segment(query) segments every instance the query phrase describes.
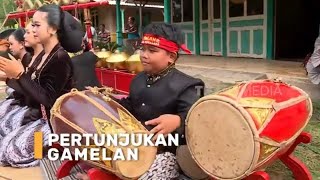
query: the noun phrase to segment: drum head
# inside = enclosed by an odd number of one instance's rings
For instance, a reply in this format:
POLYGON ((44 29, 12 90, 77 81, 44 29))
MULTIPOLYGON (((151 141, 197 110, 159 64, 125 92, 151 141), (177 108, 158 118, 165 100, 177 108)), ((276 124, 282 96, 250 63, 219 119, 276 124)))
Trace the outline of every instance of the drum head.
MULTIPOLYGON (((149 170, 155 159, 157 151, 157 147, 149 146, 139 146, 141 147, 137 147, 139 155, 138 156, 139 159, 136 161, 115 161, 115 165, 117 169, 119 172, 118 176, 120 176, 124 179, 137 179, 149 170)), ((125 150, 122 152, 126 152, 125 150)))
POLYGON ((208 174, 217 179, 236 179, 244 177, 246 172, 250 170, 253 164, 255 153, 255 145, 253 137, 253 133, 247 121, 238 109, 230 103, 225 102, 221 100, 215 99, 209 96, 196 103, 190 110, 187 121, 186 133, 187 143, 193 157, 199 166, 208 174))
POLYGON ((181 169, 184 173, 185 175, 189 177, 193 180, 200 180, 209 179, 209 177, 196 163, 192 157, 188 148, 186 145, 182 145, 177 148, 176 155, 177 161, 181 169))

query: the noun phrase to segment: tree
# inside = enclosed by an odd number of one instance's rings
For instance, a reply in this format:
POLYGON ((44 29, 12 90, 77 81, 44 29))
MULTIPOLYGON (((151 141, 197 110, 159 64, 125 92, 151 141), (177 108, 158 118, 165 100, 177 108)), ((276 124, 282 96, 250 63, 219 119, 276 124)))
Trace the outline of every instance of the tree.
MULTIPOLYGON (((11 12, 14 12, 16 10, 16 6, 13 0, 0 0, 0 25, 2 25, 2 24, 5 20, 6 19, 6 15, 11 12)), ((15 20, 7 20, 6 24, 4 25, 7 26, 11 27, 13 26, 17 23, 16 22, 15 20)))

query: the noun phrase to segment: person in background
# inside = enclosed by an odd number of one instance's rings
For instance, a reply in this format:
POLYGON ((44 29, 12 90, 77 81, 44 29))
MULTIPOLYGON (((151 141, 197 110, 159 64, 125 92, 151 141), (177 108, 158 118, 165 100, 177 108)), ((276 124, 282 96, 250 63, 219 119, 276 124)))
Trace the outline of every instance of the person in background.
POLYGON ((7 40, 3 39, 0 39, 0 52, 4 52, 8 51, 10 44, 7 40))
MULTIPOLYGON (((91 27, 92 39, 94 42, 98 40, 98 35, 95 28, 92 26, 91 27)), ((89 40, 88 39, 87 30, 84 37, 84 38, 88 43, 89 40)))
MULTIPOLYGON (((10 44, 8 40, 8 38, 11 34, 11 33, 15 31, 15 29, 9 29, 2 31, 0 34, 0 51, 1 55, 0 56, 5 57, 7 58, 8 56, 10 44)), ((5 81, 7 77, 6 76, 4 72, 0 71, 0 79, 1 81, 5 81)))
POLYGON ((101 24, 100 27, 100 31, 98 33, 98 41, 105 43, 109 43, 111 41, 110 32, 107 30, 106 29, 104 24, 101 24))
MULTIPOLYGON (((33 51, 32 48, 28 47, 25 46, 25 41, 24 37, 25 33, 25 29, 21 28, 19 28, 12 32, 8 38, 9 44, 10 44, 9 49, 9 50, 14 57, 20 60, 22 64, 24 67, 25 69, 29 64, 30 62, 32 57, 31 52, 33 51)), ((14 91, 14 89, 10 87, 10 83, 9 85, 7 80, 7 84, 8 86, 6 90, 7 95, 10 97, 14 91)), ((4 78, 7 79, 7 78, 8 77, 4 78)))
POLYGON ((3 31, 0 34, 0 52, 7 51, 10 45, 8 41, 8 37, 12 34, 11 33, 15 31, 15 29, 7 29, 3 31))
POLYGON ((27 67, 29 64, 31 60, 31 56, 30 51, 33 51, 30 49, 29 48, 27 52, 27 48, 25 45, 24 37, 25 33, 25 29, 21 28, 19 28, 13 32, 8 38, 10 45, 9 49, 13 56, 21 61, 24 67, 27 67))
MULTIPOLYGON (((9 89, 7 89, 8 96, 5 100, 0 102, 0 110, 1 108, 0 117, 0 129, 1 127, 2 122, 6 122, 6 119, 12 120, 10 119, 13 118, 12 114, 7 112, 14 110, 15 114, 22 114, 27 111, 32 109, 25 107, 24 97, 24 93, 23 90, 16 79, 10 79, 6 77, 5 81, 9 89)), ((43 48, 41 44, 39 44, 38 39, 34 37, 33 33, 32 32, 32 27, 31 23, 29 23, 26 28, 26 30, 24 36, 24 43, 26 47, 31 48, 32 48, 32 57, 31 61, 25 69, 25 70, 29 76, 31 76, 39 65, 40 62, 43 55, 43 48)), ((7 55, 5 56, 1 56, 8 59, 10 59, 10 58, 7 53, 7 55)), ((33 113, 28 113, 31 114, 33 113)))
POLYGON ((309 78, 312 83, 318 85, 320 84, 320 36, 315 40, 314 50, 306 65, 306 68, 308 75, 309 78))
POLYGON ((134 53, 136 50, 140 48, 140 37, 138 31, 138 27, 135 21, 135 19, 134 17, 130 17, 129 16, 127 25, 125 27, 125 33, 129 34, 128 35, 128 39, 126 41, 126 45, 129 50, 134 53))
POLYGON ((128 39, 138 39, 140 37, 138 31, 138 27, 135 21, 135 18, 130 16, 128 19, 128 22, 125 28, 125 33, 128 33, 128 39))
POLYGON ((101 85, 96 75, 95 70, 95 65, 98 60, 98 58, 94 53, 93 49, 90 50, 88 47, 88 43, 87 43, 86 39, 83 39, 82 48, 83 46, 83 53, 80 54, 71 58, 74 70, 74 85, 76 89, 81 90, 85 90, 87 86, 88 87, 101 87, 101 85))

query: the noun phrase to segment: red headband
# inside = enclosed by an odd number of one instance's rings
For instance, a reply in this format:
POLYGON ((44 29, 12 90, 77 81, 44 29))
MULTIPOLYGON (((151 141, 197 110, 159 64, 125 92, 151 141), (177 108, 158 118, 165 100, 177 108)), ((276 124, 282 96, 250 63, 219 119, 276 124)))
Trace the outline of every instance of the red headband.
POLYGON ((179 47, 176 43, 166 39, 162 37, 159 37, 155 35, 151 34, 144 34, 141 44, 146 45, 152 45, 161 48, 170 52, 178 53, 176 52, 178 52, 180 48, 185 52, 188 54, 191 54, 191 51, 187 48, 185 44, 184 44, 179 47))

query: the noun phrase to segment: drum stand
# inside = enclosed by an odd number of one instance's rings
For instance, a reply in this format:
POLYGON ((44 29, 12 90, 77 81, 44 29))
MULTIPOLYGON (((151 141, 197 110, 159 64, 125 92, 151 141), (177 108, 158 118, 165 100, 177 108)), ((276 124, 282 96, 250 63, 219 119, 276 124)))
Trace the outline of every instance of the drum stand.
MULTIPOLYGON (((301 162, 298 158, 293 155, 293 153, 297 146, 301 143, 306 144, 310 143, 312 138, 310 134, 305 132, 302 132, 298 137, 293 144, 286 153, 279 157, 279 158, 286 167, 291 170, 292 173, 295 179, 296 180, 312 180, 312 176, 310 172, 303 162, 301 162)), ((249 176, 244 180, 270 180, 270 178, 268 174, 264 171, 257 171, 249 176)))
MULTIPOLYGON (((293 144, 286 153, 279 157, 279 158, 284 164, 287 167, 291 170, 294 176, 295 180, 312 180, 312 177, 310 172, 303 162, 302 162, 292 154, 298 145, 302 143, 305 144, 310 143, 312 138, 310 134, 305 132, 302 132, 298 137, 293 144)), ((91 168, 87 173, 87 174, 91 180, 120 180, 118 177, 105 171, 98 168, 91 168)), ((57 172, 57 178, 60 179, 69 175, 71 170, 78 162, 79 161, 65 161, 59 168, 57 172)), ((264 171, 257 171, 244 179, 247 180, 270 180, 270 178, 268 174, 264 171)))

